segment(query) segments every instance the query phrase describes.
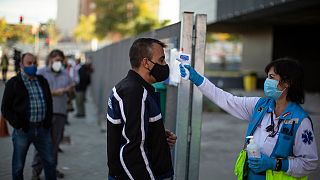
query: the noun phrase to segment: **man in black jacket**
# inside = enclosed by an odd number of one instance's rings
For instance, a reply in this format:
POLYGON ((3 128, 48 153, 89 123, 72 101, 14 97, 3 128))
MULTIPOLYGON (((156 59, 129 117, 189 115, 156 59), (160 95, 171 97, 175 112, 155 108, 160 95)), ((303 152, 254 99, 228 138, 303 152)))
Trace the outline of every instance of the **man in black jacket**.
POLYGON ((132 69, 129 71, 127 76, 114 87, 108 100, 107 117, 107 149, 109 173, 109 179, 124 180, 130 179, 143 180, 165 179, 173 176, 173 169, 171 160, 170 147, 174 145, 177 137, 171 132, 165 131, 160 108, 160 97, 151 84, 156 82, 160 82, 167 79, 169 75, 169 68, 165 60, 164 50, 165 44, 158 40, 149 38, 140 38, 135 41, 131 47, 129 55, 132 69))
POLYGON ((56 171, 52 149, 52 142, 50 132, 52 113, 52 98, 48 83, 44 77, 36 75, 37 68, 36 65, 36 57, 30 53, 24 53, 20 65, 22 70, 17 75, 9 80, 6 84, 3 96, 1 110, 3 116, 7 119, 14 129, 12 137, 13 143, 12 175, 14 180, 23 180, 23 170, 27 152, 31 143, 33 143, 35 147, 39 152, 43 159, 45 166, 45 175, 47 180, 56 179, 56 171))

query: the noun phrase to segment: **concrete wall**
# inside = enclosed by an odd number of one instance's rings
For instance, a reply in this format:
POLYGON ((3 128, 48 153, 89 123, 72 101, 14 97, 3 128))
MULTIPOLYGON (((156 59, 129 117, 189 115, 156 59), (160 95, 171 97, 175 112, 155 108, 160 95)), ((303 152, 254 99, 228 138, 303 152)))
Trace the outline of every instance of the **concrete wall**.
POLYGON ((254 29, 245 33, 243 33, 241 38, 243 43, 243 53, 242 58, 241 70, 248 71, 253 71, 257 72, 259 76, 264 76, 265 74, 264 69, 267 64, 272 60, 272 55, 273 37, 272 28, 270 27, 266 27, 264 28, 254 29))

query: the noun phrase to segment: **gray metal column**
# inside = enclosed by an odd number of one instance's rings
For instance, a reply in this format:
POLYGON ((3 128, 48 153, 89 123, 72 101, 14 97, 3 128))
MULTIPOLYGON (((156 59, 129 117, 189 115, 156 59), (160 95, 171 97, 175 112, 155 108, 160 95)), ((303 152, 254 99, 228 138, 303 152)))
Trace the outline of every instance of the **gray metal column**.
MULTIPOLYGON (((195 85, 194 85, 191 93, 192 97, 192 103, 191 120, 190 125, 191 123, 191 139, 190 144, 189 161, 188 180, 195 180, 199 179, 199 168, 200 154, 201 136, 202 114, 202 107, 203 95, 195 85)), ((203 75, 204 73, 205 52, 206 46, 206 31, 207 15, 203 14, 197 14, 195 18, 195 39, 193 65, 196 71, 203 75)))
MULTIPOLYGON (((189 110, 191 109, 190 102, 191 98, 190 93, 191 89, 191 85, 189 81, 182 80, 178 87, 177 107, 176 126, 176 134, 178 138, 176 143, 175 154, 175 161, 174 165, 175 173, 175 180, 186 180, 188 177, 188 153, 190 137, 189 128, 189 119, 190 121, 189 110)), ((186 53, 192 54, 192 44, 193 22, 194 14, 190 12, 184 12, 183 15, 181 25, 180 44, 180 48, 183 48, 183 51, 186 53)))

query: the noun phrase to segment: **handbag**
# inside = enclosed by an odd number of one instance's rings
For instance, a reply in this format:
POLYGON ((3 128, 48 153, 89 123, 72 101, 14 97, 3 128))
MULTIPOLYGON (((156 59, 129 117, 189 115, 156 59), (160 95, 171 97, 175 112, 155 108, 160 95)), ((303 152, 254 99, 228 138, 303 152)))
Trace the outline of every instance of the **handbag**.
POLYGON ((247 155, 247 151, 244 149, 242 149, 239 154, 234 168, 234 174, 236 175, 238 180, 244 180, 248 173, 247 155))

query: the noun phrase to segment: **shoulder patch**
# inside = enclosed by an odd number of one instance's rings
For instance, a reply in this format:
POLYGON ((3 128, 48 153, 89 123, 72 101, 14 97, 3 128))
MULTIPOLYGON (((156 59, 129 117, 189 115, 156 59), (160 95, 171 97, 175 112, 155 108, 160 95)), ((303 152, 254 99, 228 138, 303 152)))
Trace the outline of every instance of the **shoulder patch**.
POLYGON ((304 143, 305 144, 311 145, 310 144, 312 143, 314 138, 313 137, 312 131, 308 130, 304 130, 304 131, 302 135, 302 140, 304 143))
POLYGON ((263 108, 265 107, 261 106, 256 110, 259 112, 263 111, 265 109, 263 108))

